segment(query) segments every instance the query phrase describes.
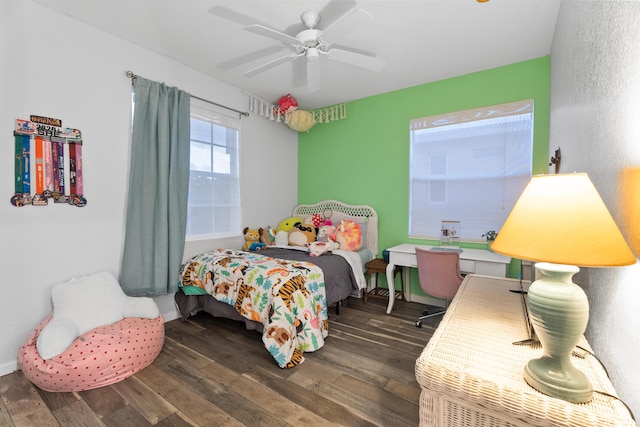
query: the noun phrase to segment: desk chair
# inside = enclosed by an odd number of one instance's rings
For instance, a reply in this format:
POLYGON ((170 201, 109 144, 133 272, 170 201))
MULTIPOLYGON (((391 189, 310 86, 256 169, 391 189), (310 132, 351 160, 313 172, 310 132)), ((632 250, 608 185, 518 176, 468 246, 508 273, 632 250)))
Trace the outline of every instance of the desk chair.
MULTIPOLYGON (((459 257, 459 253, 455 252, 433 251, 415 247, 419 278, 421 289, 428 295, 446 300, 446 307, 447 307, 457 292, 463 280, 460 272, 459 257)), ((421 328, 423 319, 446 313, 446 308, 432 313, 428 313, 426 307, 416 323, 416 327, 421 328)))

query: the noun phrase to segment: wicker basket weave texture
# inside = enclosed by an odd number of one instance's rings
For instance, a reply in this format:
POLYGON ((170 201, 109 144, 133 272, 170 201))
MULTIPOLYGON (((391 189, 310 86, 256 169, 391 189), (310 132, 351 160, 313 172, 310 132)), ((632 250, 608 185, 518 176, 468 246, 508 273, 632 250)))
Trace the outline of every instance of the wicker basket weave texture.
MULTIPOLYGON (((592 402, 582 404, 575 404, 545 396, 529 386, 523 379, 523 368, 530 359, 542 356, 541 346, 513 345, 514 341, 527 339, 528 332, 520 295, 508 290, 520 288, 517 280, 475 275, 468 275, 434 335, 416 362, 416 378, 422 389, 420 401, 420 425, 437 427, 462 426, 542 426, 587 427, 636 426, 624 405, 615 399, 595 392, 592 402)), ((595 358, 585 353, 580 357, 572 357, 573 364, 585 373, 596 390, 616 394, 604 370, 595 358)), ((581 347, 591 350, 584 337, 580 343, 581 347)))

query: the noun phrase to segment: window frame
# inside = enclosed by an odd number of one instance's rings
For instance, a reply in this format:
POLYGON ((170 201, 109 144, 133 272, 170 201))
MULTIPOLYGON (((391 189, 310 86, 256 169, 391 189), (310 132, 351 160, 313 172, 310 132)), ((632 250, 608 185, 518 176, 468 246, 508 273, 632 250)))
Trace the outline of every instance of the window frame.
POLYGON ((534 99, 512 102, 414 119, 410 123, 409 186, 408 237, 412 239, 442 240, 441 221, 461 220, 460 240, 470 242, 483 242, 482 234, 491 229, 499 230, 522 191, 532 176, 534 136, 534 99), (489 183, 498 176, 502 181, 503 191, 507 192, 500 210, 488 202, 490 213, 484 210, 467 211, 460 201, 461 196, 451 197, 450 191, 458 191, 463 188, 460 184, 472 176, 475 180, 477 176, 489 183), (482 156, 493 157, 496 164, 499 157, 503 156, 501 175, 496 175, 496 170, 482 167, 482 156), (503 142, 484 135, 495 133, 496 123, 506 128, 503 142), (434 157, 439 155, 447 161, 439 167, 442 173, 432 173, 434 157), (510 125, 526 118, 524 129, 517 129, 507 136, 506 130, 510 125), (434 201, 433 184, 444 179, 439 200, 434 201), (517 167, 514 172, 509 159, 516 155, 512 147, 519 147, 517 167), (481 221, 487 221, 484 230, 475 219, 487 214, 481 221), (461 165, 473 171, 460 174, 461 165), (470 133, 461 137, 459 133, 468 128, 470 133), (430 156, 427 160, 418 157, 417 153, 430 156), (516 144, 510 137, 514 134, 518 135, 516 144), (468 157, 461 156, 462 149, 469 153, 468 157), (526 141, 521 138, 525 135, 530 135, 526 141), (457 139, 450 139, 453 131, 457 139), (456 155, 465 159, 456 161, 456 155), (501 147, 502 152, 495 151, 497 147, 501 147), (428 208, 434 208, 429 215, 428 208), (478 137, 474 140, 474 131, 478 137))
MULTIPOLYGON (((241 122, 239 118, 229 116, 212 104, 191 97, 190 127, 193 119, 209 123, 212 127, 211 139, 207 141, 191 135, 189 143, 204 144, 210 147, 209 171, 205 170, 191 169, 194 153, 190 154, 190 176, 189 181, 190 185, 187 209, 187 220, 185 241, 193 241, 226 238, 239 235, 241 230, 240 166, 241 122), (195 204, 192 200, 191 186, 194 173, 211 178, 213 188, 216 178, 226 178, 231 177, 231 186, 228 190, 231 197, 228 203, 222 206, 233 211, 229 216, 231 221, 230 225, 226 230, 215 231, 215 215, 212 221, 212 231, 201 233, 190 233, 193 225, 191 220, 195 204), (230 164, 229 173, 215 172, 215 147, 223 147, 226 153, 230 155, 230 164), (236 133, 235 143, 227 141, 224 145, 215 139, 214 126, 224 127, 228 137, 230 130, 236 133)), ((212 193, 210 209, 214 210, 221 207, 216 205, 216 201, 212 193)))

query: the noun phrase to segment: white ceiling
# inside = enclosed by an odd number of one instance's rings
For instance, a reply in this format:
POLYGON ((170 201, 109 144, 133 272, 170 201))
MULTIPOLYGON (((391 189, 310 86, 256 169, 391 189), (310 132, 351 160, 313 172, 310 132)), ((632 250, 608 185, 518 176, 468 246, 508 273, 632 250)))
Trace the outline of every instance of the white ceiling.
MULTIPOLYGON (((336 31, 327 42, 372 54, 387 61, 381 72, 369 71, 321 57, 322 86, 318 92, 308 93, 304 78, 292 71, 305 63, 303 59, 285 63, 253 77, 244 77, 242 73, 268 60, 282 55, 286 48, 280 42, 243 30, 244 25, 258 23, 294 36, 301 29, 300 14, 307 9, 322 11, 329 1, 278 0, 34 0, 43 5, 142 46, 270 101, 276 101, 280 96, 290 93, 296 98, 301 108, 313 109, 535 58, 550 54, 552 41, 561 0, 491 0, 484 2, 473 0, 360 0, 357 5, 373 15, 373 20, 354 20, 358 27, 347 33, 336 31), (256 60, 254 54, 265 49, 272 53, 256 60), (246 55, 252 56, 254 60, 234 66, 246 55)), ((329 7, 337 11, 344 3, 335 0, 329 7)), ((352 25, 345 25, 341 30, 350 29, 352 25)), ((317 27, 322 29, 322 20, 317 27)))

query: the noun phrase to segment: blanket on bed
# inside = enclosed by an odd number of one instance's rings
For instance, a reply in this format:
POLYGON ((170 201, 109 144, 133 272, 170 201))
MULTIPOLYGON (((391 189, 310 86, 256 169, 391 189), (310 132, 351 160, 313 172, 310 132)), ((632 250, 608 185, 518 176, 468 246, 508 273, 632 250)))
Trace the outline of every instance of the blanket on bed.
POLYGON ((233 306, 237 312, 246 318, 260 322, 264 325, 262 341, 280 367, 287 368, 298 365, 304 360, 303 352, 314 351, 322 347, 328 332, 328 316, 323 271, 315 265, 307 262, 271 258, 257 253, 226 249, 197 255, 183 265, 180 272, 181 284, 185 293, 190 293, 187 287, 196 287, 202 289, 218 300, 233 306))
MULTIPOLYGON (((259 252, 269 257, 300 261, 312 263, 322 269, 324 276, 325 290, 328 307, 346 298, 355 291, 359 290, 359 282, 354 267, 359 267, 362 263, 356 253, 344 251, 334 251, 334 253, 326 253, 318 257, 313 257, 309 255, 305 248, 281 247, 270 246, 259 252), (355 261, 351 261, 345 256, 349 255, 358 259, 355 261), (357 261, 357 265, 353 264, 357 261)), ((360 267, 360 273, 362 276, 362 268, 360 267)))

